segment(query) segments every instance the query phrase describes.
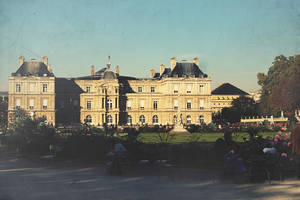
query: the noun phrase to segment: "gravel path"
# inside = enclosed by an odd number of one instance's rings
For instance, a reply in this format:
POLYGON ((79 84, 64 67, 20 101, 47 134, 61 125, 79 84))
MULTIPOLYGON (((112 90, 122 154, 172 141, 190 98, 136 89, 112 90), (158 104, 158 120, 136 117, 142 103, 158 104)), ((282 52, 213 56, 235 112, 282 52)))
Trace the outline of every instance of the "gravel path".
POLYGON ((177 168, 162 168, 154 170, 150 170, 149 168, 129 171, 122 176, 108 176, 104 174, 103 166, 94 164, 77 164, 65 162, 55 163, 46 163, 35 160, 31 160, 23 158, 19 158, 14 154, 2 154, 0 156, 0 200, 82 200, 154 200, 158 199, 183 200, 203 199, 207 200, 228 199, 250 199, 281 200, 290 199, 295 200, 300 199, 300 181, 293 179, 287 180, 283 182, 274 182, 270 185, 266 183, 256 184, 235 184, 231 182, 218 179, 217 172, 212 170, 196 170, 177 168))

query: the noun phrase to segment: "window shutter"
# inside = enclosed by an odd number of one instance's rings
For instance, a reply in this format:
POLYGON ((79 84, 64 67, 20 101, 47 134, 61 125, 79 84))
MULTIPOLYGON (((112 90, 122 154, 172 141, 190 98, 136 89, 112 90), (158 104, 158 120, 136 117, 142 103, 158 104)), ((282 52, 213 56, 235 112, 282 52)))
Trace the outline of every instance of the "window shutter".
POLYGON ((34 104, 34 99, 30 99, 29 102, 29 106, 32 106, 33 108, 34 104))
POLYGON ((21 106, 21 99, 16 99, 16 106, 21 106))
POLYGON ((47 106, 47 99, 43 99, 43 106, 47 106))
POLYGON ((176 100, 178 99, 174 100, 174 107, 178 107, 178 100, 176 100))

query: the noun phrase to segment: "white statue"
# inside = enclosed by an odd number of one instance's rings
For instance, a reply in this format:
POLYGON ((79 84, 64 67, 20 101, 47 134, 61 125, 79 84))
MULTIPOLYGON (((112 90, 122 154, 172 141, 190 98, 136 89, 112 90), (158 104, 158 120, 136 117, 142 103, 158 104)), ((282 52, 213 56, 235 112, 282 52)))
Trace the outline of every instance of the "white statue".
POLYGON ((295 110, 295 117, 299 123, 300 121, 300 110, 296 109, 298 110, 295 110))

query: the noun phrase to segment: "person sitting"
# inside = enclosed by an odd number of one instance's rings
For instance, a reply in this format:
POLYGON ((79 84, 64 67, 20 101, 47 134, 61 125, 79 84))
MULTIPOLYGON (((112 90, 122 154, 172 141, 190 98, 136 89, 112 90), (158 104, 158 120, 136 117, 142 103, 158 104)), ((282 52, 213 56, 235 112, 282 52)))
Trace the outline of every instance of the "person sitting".
POLYGON ((292 145, 292 151, 294 158, 294 159, 296 163, 296 173, 297 179, 300 179, 300 125, 297 125, 297 126, 293 128, 291 135, 292 145))

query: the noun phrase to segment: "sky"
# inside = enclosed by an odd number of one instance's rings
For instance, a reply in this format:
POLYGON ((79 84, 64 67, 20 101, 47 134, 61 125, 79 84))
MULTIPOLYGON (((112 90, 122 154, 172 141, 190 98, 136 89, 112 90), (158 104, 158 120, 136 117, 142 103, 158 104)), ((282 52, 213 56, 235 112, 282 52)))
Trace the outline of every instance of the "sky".
POLYGON ((34 59, 41 60, 43 56, 48 56, 49 62, 56 77, 75 77, 89 75, 91 65, 95 65, 96 70, 103 68, 107 62, 109 55, 113 67, 120 65, 120 74, 142 78, 150 77, 150 68, 159 71, 160 63, 170 67, 170 58, 175 56, 179 60, 191 60, 195 57, 200 57, 200 69, 212 79, 212 89, 224 82, 228 82, 247 92, 251 92, 260 88, 257 84, 257 73, 262 72, 266 73, 271 65, 275 57, 279 55, 292 56, 300 53, 300 0, 294 0, 151 0, 25 0, 0 0, 0 91, 8 91, 8 77, 18 69, 18 58, 23 55, 26 60, 34 59))

